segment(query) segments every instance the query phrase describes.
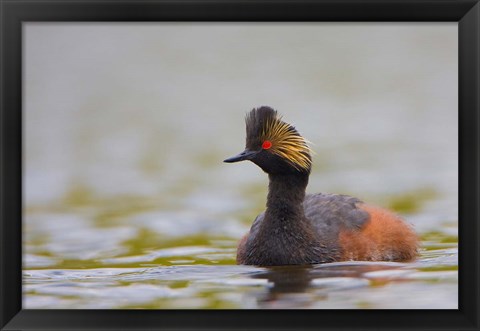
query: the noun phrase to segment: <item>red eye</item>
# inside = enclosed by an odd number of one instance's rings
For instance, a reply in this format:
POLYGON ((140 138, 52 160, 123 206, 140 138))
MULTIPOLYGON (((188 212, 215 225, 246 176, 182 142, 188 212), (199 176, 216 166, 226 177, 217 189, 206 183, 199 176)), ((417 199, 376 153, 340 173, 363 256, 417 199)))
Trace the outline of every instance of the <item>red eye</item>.
POLYGON ((269 141, 267 140, 263 142, 262 147, 264 149, 268 149, 272 147, 272 143, 269 141))

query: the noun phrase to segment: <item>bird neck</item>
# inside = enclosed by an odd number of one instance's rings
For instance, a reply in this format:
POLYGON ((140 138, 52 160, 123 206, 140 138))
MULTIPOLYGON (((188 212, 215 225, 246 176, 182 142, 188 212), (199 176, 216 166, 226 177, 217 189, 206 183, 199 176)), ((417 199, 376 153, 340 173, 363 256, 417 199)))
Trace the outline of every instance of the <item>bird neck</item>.
POLYGON ((308 183, 308 173, 296 173, 283 175, 275 174, 269 174, 269 188, 267 198, 267 207, 265 216, 266 220, 277 222, 297 222, 305 219, 303 204, 306 187, 308 183))

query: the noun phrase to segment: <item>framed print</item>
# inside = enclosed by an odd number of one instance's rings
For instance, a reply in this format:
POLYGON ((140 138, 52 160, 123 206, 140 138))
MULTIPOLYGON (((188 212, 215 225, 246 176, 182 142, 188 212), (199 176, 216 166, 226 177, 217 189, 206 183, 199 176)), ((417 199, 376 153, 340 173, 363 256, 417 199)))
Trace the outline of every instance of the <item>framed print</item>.
POLYGON ((1 1, 2 28, 1 163, 1 330, 70 329, 316 329, 479 329, 478 313, 479 29, 480 6, 477 1, 228 1, 1 1))

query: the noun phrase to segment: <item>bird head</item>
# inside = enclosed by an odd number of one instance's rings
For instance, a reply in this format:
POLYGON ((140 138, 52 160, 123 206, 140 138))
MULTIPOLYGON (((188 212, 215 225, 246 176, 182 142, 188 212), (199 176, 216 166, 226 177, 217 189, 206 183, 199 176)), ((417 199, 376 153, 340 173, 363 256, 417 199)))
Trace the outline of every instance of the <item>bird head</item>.
POLYGON ((252 109, 246 116, 246 147, 244 151, 237 155, 223 161, 229 163, 249 160, 256 164, 265 172, 271 174, 310 173, 311 167, 311 150, 306 139, 299 134, 295 127, 283 121, 274 109, 266 106, 252 109))

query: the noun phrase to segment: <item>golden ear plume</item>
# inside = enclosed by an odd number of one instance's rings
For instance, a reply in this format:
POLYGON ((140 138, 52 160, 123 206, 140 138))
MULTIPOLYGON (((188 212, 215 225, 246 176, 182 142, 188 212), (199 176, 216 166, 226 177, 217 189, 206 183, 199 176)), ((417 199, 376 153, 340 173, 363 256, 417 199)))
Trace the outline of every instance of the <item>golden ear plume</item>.
POLYGON ((269 117, 264 123, 260 137, 262 142, 266 140, 270 141, 272 145, 269 151, 287 160, 298 170, 306 170, 310 169, 312 162, 311 157, 312 151, 307 140, 301 136, 293 126, 287 123, 282 121, 282 117, 276 116, 272 117, 269 117))

